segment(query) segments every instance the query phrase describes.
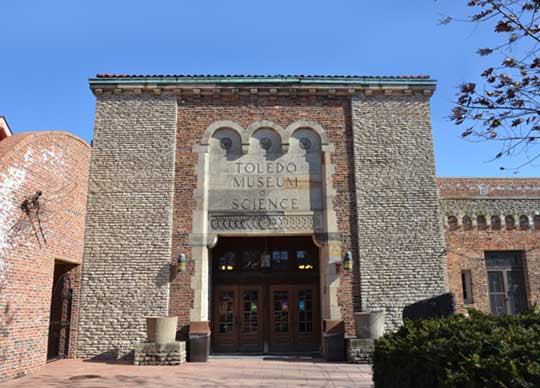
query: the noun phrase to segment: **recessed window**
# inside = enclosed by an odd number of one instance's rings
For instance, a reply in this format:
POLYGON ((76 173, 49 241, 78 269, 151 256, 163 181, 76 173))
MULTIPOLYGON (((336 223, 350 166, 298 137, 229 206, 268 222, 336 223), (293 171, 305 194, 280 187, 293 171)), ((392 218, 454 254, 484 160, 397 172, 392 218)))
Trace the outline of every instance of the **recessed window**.
POLYGON ((454 216, 449 216, 447 220, 449 229, 450 230, 452 231, 458 229, 458 221, 456 217, 454 216))
POLYGON ((527 215, 521 215, 519 219, 520 228, 521 230, 525 230, 529 229, 529 219, 527 215))
POLYGON ((231 252, 226 252, 224 255, 219 258, 218 262, 220 271, 233 271, 235 267, 235 261, 236 257, 234 252, 230 251, 231 252))
POLYGON ((534 229, 539 230, 540 230, 540 215, 535 215, 533 218, 533 223, 534 229))
POLYGON ((463 229, 466 230, 470 230, 473 228, 472 219, 468 216, 467 215, 463 217, 462 220, 463 229))
POLYGON ((285 251, 276 250, 272 251, 272 269, 275 270, 287 270, 288 268, 288 251, 285 251))
POLYGON ((469 270, 465 270, 461 272, 462 291, 463 297, 463 303, 466 304, 471 304, 473 303, 472 292, 472 282, 471 271, 469 270))
POLYGON ((505 225, 507 230, 511 230, 515 229, 515 218, 511 215, 507 215, 505 218, 505 225))
POLYGON ((296 251, 296 255, 297 265, 299 270, 312 270, 313 268, 313 264, 311 256, 307 251, 303 250, 299 251, 296 251))
POLYGON ((501 228, 501 220, 500 216, 496 215, 495 215, 491 217, 491 228, 495 230, 497 230, 501 228))
POLYGON ((485 216, 483 215, 478 215, 477 218, 477 226, 479 230, 486 230, 487 228, 487 221, 485 216))

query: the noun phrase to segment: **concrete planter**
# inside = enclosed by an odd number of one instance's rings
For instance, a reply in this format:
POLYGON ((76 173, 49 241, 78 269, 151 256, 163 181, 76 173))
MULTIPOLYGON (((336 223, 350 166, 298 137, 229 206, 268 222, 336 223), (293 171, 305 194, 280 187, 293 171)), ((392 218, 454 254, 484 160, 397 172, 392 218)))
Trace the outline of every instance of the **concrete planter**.
POLYGON ((361 339, 376 339, 380 337, 384 334, 385 312, 382 310, 376 310, 378 311, 364 312, 360 312, 354 313, 356 332, 357 337, 361 339))
POLYGON ((175 342, 178 317, 176 316, 157 316, 153 317, 146 317, 147 326, 147 330, 148 342, 153 343, 162 344, 171 343, 175 342))

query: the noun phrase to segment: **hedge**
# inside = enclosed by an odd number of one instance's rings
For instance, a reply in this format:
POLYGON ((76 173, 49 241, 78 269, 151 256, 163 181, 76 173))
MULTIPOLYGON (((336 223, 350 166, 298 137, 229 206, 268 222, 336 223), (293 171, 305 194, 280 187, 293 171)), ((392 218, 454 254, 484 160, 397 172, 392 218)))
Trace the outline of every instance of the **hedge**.
POLYGON ((373 380, 376 388, 403 388, 456 387, 465 388, 504 387, 540 387, 540 313, 532 311, 512 316, 495 317, 476 311, 470 311, 469 317, 458 315, 443 319, 408 321, 395 333, 388 334, 376 341, 373 357, 373 380))

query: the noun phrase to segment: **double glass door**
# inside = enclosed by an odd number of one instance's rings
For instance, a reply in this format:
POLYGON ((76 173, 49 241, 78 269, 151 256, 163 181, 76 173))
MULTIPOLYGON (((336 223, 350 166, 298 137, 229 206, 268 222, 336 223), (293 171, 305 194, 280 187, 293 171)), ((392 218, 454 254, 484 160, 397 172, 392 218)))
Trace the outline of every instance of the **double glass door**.
POLYGON ((270 287, 270 351, 275 352, 303 352, 312 351, 318 339, 316 336, 315 323, 319 321, 317 318, 317 304, 315 303, 315 290, 313 286, 309 285, 299 285, 289 286, 285 285, 283 286, 274 286, 270 287))
POLYGON ((318 305, 317 288, 312 285, 302 285, 241 286, 224 286, 216 287, 214 293, 213 333, 214 337, 213 347, 215 352, 221 353, 234 352, 310 352, 317 349, 320 335, 320 320, 318 314, 318 305))
POLYGON ((262 332, 262 298, 261 287, 257 286, 247 287, 221 287, 217 288, 215 293, 214 326, 213 330, 214 334, 214 347, 216 351, 223 352, 263 351, 262 332))

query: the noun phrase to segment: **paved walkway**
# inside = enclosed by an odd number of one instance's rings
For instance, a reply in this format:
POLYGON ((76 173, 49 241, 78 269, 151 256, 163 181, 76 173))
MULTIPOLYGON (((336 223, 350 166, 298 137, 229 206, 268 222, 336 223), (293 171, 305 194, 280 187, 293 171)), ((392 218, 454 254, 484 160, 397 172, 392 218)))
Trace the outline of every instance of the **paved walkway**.
POLYGON ((212 359, 207 363, 190 363, 180 366, 146 366, 142 367, 123 364, 115 364, 81 361, 83 360, 62 360, 50 363, 39 371, 27 376, 0 384, 0 388, 17 387, 31 388, 70 387, 100 388, 105 387, 121 388, 130 387, 203 387, 208 388, 217 387, 221 388, 236 387, 273 387, 277 388, 296 387, 305 387, 358 388, 371 387, 371 371, 370 366, 335 363, 325 363, 319 360, 305 359, 274 359, 266 357, 254 358, 222 358, 212 359))

